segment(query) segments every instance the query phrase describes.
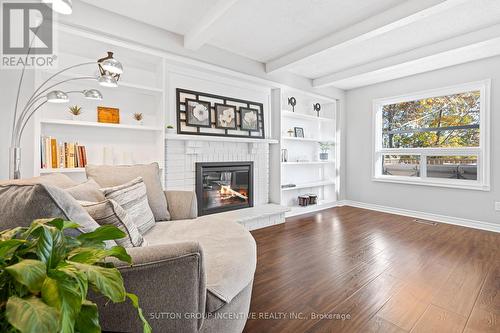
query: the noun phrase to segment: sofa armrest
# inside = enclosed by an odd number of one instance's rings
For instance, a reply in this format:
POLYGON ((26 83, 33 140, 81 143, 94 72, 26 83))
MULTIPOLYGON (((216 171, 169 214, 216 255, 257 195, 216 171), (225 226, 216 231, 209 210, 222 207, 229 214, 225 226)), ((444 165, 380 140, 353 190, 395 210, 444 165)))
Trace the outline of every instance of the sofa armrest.
MULTIPOLYGON (((125 263, 114 262, 121 272, 127 292, 136 294, 139 298, 139 303, 146 318, 152 327, 153 332, 198 332, 203 322, 206 300, 206 284, 203 260, 203 253, 199 243, 190 241, 127 249, 132 258, 133 265, 129 266, 125 263)), ((135 310, 129 301, 117 304, 109 303, 105 305, 105 300, 101 298, 98 302, 102 329, 106 331, 133 332, 140 332, 142 329, 135 310)))
POLYGON ((168 208, 172 220, 193 219, 197 217, 197 200, 195 192, 191 191, 165 191, 166 201, 167 199, 168 208))

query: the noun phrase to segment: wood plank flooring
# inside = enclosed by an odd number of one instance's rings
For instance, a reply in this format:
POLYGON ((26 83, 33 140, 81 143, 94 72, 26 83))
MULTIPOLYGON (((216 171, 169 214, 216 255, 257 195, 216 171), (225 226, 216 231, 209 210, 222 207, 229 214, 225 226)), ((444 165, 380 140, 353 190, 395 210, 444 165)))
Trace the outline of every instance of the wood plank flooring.
POLYGON ((500 234, 444 224, 432 224, 406 217, 350 207, 338 207, 313 214, 290 218, 283 224, 251 232, 256 239, 258 256, 250 312, 244 333, 278 332, 378 332, 382 333, 427 332, 445 333, 450 332, 500 332, 500 234))

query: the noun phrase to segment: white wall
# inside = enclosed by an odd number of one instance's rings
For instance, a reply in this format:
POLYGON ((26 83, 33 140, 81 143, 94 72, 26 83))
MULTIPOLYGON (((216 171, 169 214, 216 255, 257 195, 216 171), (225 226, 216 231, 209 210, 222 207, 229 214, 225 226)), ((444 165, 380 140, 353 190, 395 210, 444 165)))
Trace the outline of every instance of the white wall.
MULTIPOLYGON (((7 179, 9 170, 9 151, 11 135, 11 131, 17 90, 20 74, 20 70, 8 70, 4 69, 0 71, 0 179, 7 179)), ((31 148, 34 144, 33 129, 31 126, 27 126, 24 132, 21 147, 23 148, 22 155, 21 175, 32 175, 33 169, 33 153, 31 148)), ((33 73, 27 72, 25 76, 23 87, 23 93, 20 97, 20 105, 23 106, 27 98, 26 94, 33 92, 33 73)))
POLYGON ((347 118, 346 135, 346 177, 347 199, 360 202, 429 213, 500 224, 500 213, 494 210, 494 201, 500 201, 500 156, 498 148, 500 144, 500 76, 500 56, 426 73, 353 90, 346 92, 346 114, 347 118), (487 78, 492 78, 491 95, 491 191, 487 192, 480 191, 375 182, 371 180, 372 152, 372 103, 373 99, 392 96, 467 82, 481 80, 487 78))

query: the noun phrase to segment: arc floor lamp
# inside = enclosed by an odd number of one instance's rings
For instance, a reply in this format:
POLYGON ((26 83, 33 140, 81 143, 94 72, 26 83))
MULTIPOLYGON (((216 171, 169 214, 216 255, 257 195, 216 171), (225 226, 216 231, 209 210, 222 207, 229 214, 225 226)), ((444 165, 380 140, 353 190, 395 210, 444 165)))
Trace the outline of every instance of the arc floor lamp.
POLYGON ((81 94, 88 99, 98 100, 102 99, 102 95, 98 90, 93 89, 78 91, 71 91, 51 90, 54 88, 66 82, 78 80, 96 80, 101 86, 110 87, 117 87, 120 76, 123 72, 123 66, 118 60, 114 59, 112 52, 108 52, 106 57, 99 59, 95 62, 88 62, 75 65, 66 68, 59 71, 50 77, 39 86, 35 90, 22 109, 18 113, 18 105, 25 69, 25 67, 23 67, 18 87, 15 106, 12 128, 11 145, 9 153, 9 175, 10 179, 19 179, 21 176, 20 170, 21 164, 21 149, 20 144, 23 132, 28 122, 31 118, 41 107, 47 103, 69 103, 69 94, 81 94), (99 71, 99 76, 83 76, 68 78, 50 85, 48 84, 55 79, 63 73, 78 67, 97 64, 99 71))

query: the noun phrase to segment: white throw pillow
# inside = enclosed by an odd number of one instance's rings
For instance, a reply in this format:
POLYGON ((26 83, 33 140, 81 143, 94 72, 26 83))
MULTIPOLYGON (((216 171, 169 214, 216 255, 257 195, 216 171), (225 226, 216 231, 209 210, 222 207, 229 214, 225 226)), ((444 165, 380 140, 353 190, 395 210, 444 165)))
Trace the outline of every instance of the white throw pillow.
POLYGON ((112 187, 102 188, 101 190, 107 199, 112 199, 125 210, 130 218, 137 227, 140 233, 143 235, 155 225, 155 219, 147 199, 146 187, 141 176, 124 184, 112 187))
POLYGON ((99 202, 78 201, 82 206, 97 223, 102 226, 105 225, 112 225, 125 232, 127 236, 123 238, 115 240, 117 244, 126 248, 146 246, 147 243, 139 232, 137 226, 133 222, 125 210, 117 203, 113 200, 107 200, 99 202))

